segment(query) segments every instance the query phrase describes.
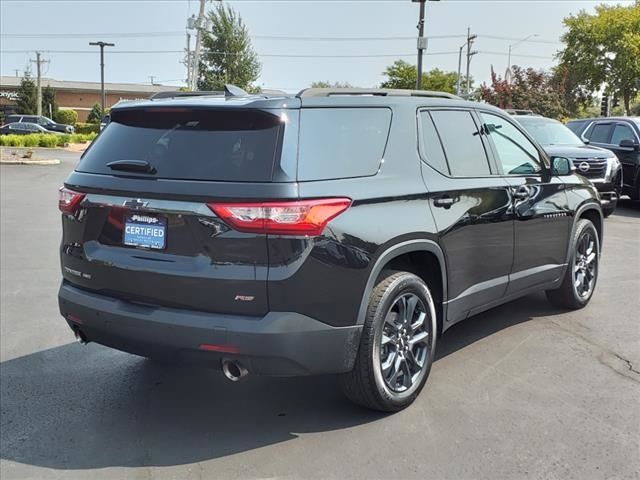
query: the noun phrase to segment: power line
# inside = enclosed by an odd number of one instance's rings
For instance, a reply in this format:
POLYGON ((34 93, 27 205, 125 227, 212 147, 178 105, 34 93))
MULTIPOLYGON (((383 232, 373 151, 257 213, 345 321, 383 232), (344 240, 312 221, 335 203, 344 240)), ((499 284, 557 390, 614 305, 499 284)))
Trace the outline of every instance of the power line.
MULTIPOLYGON (((526 54, 512 53, 512 56, 517 57, 533 58, 544 59, 555 59, 555 57, 551 56, 534 55, 526 54)), ((510 55, 506 52, 502 52, 492 51, 481 50, 479 53, 491 55, 495 55, 506 56, 510 55)))
MULTIPOLYGON (((323 54, 270 54, 257 54, 261 57, 303 58, 375 58, 398 57, 414 56, 414 53, 373 54, 337 54, 339 55, 323 54)), ((115 50, 110 52, 110 55, 123 54, 184 54, 184 50, 115 50)), ((47 50, 46 53, 51 54, 89 54, 93 53, 92 51, 80 50, 47 50)), ((440 55, 448 55, 457 54, 457 51, 443 51, 439 52, 426 52, 425 55, 435 56, 440 55)), ((3 54, 16 54, 31 53, 31 50, 4 50, 3 54)), ((208 54, 222 55, 231 56, 240 55, 240 53, 232 52, 208 52, 208 54)))
MULTIPOLYGON (((62 39, 71 38, 99 37, 112 38, 135 38, 156 37, 183 36, 185 32, 177 31, 169 31, 165 32, 145 32, 111 33, 101 33, 97 34, 89 33, 33 33, 1 34, 0 36, 10 38, 42 38, 51 39, 58 38, 62 39)), ((250 36, 255 39, 277 40, 312 41, 381 41, 404 40, 415 40, 416 36, 302 36, 280 35, 270 35, 259 34, 250 36)), ((446 34, 448 35, 433 35, 426 37, 430 39, 441 39, 462 38, 466 35, 446 34)))
MULTIPOLYGON (((500 40, 507 41, 517 41, 521 40, 520 38, 508 37, 504 36, 488 35, 479 34, 479 37, 486 39, 500 40)), ((562 45, 563 43, 559 41, 546 40, 538 39, 528 39, 526 43, 550 44, 555 45, 562 45)))

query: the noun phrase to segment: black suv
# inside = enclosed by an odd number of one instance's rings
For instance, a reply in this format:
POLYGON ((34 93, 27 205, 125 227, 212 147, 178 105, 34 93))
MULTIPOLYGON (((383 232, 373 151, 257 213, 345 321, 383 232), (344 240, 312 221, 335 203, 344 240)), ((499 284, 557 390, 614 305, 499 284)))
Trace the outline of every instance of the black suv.
POLYGON ((58 123, 45 116, 14 114, 16 115, 8 115, 5 120, 5 123, 33 123, 39 125, 47 130, 65 133, 74 133, 74 126, 58 123))
POLYGON ((523 115, 514 115, 514 117, 543 148, 550 157, 560 156, 572 160, 577 173, 589 179, 599 192, 604 216, 607 217, 614 212, 622 189, 623 178, 620 160, 610 150, 587 144, 561 122, 540 116, 523 115))
POLYGON ((339 373, 347 397, 374 410, 395 411, 410 405, 424 386, 433 360, 438 336, 458 321, 528 293, 545 289, 553 304, 579 309, 589 302, 596 285, 604 222, 596 190, 588 180, 572 173, 568 158, 550 159, 538 145, 503 111, 442 93, 348 89, 307 89, 294 96, 264 97, 228 89, 225 95, 179 96, 124 103, 112 109, 110 122, 85 153, 60 192, 63 232, 60 251, 63 280, 59 293, 60 311, 81 342, 91 341, 144 356, 220 368, 231 381, 250 373, 277 376, 339 373))
POLYGON ((567 126, 575 133, 592 145, 605 148, 616 154, 622 164, 623 174, 623 186, 622 193, 636 200, 640 200, 640 117, 610 117, 608 118, 582 119, 568 122, 567 126))

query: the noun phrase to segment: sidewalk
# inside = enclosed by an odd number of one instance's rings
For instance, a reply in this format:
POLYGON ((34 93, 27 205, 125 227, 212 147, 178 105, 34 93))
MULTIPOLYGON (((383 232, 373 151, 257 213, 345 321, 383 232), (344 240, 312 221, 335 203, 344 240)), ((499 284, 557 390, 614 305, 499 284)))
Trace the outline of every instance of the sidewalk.
POLYGON ((73 144, 65 148, 20 147, 0 147, 0 165, 57 165, 66 160, 77 161, 82 152, 87 148, 89 144, 73 144), (31 152, 31 156, 29 158, 29 152, 31 152))

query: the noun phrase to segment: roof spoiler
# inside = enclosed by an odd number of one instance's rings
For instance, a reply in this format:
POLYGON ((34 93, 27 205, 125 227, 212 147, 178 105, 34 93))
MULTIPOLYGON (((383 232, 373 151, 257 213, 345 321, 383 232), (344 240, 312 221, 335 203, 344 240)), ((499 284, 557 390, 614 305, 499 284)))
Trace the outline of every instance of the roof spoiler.
POLYGON ((190 97, 211 96, 230 98, 241 97, 247 97, 251 95, 244 90, 236 86, 230 84, 226 84, 223 91, 171 91, 159 92, 149 97, 152 100, 172 98, 190 97))
POLYGON ((441 98, 457 100, 462 100, 461 97, 445 92, 421 90, 391 89, 377 88, 368 89, 364 88, 308 88, 300 91, 296 96, 300 98, 317 97, 345 96, 356 95, 381 96, 423 97, 436 98, 441 98))

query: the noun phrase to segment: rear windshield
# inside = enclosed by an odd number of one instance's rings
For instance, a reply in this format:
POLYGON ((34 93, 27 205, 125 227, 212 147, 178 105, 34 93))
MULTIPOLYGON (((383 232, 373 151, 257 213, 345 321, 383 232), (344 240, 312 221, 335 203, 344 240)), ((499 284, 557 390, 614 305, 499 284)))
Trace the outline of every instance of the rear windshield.
POLYGON ((131 173, 112 170, 107 164, 114 161, 131 160, 148 162, 156 173, 148 175, 154 178, 196 180, 263 182, 272 181, 274 165, 279 155, 283 125, 279 116, 261 110, 157 108, 114 111, 108 124, 87 151, 76 169, 81 172, 120 175, 131 173))

